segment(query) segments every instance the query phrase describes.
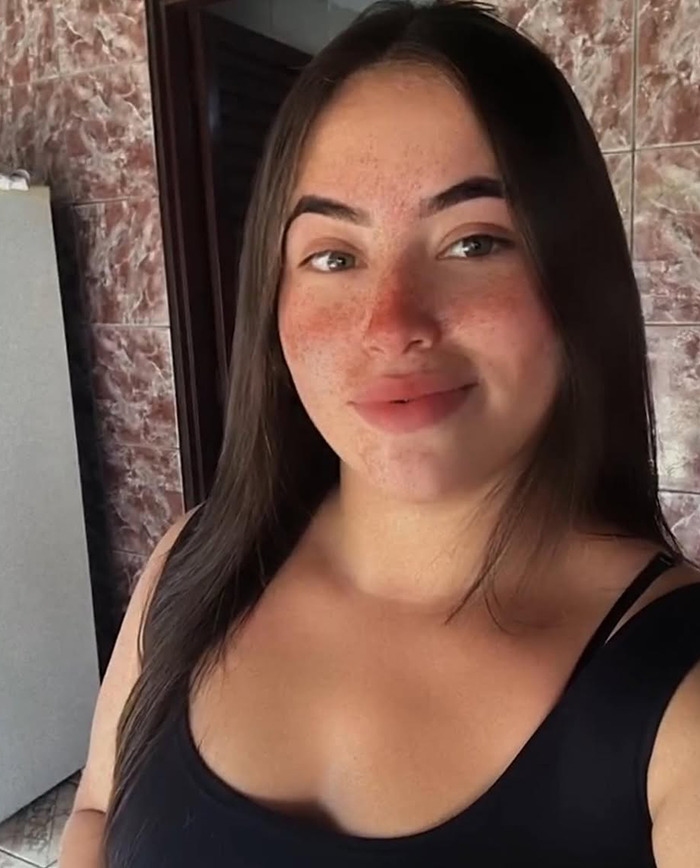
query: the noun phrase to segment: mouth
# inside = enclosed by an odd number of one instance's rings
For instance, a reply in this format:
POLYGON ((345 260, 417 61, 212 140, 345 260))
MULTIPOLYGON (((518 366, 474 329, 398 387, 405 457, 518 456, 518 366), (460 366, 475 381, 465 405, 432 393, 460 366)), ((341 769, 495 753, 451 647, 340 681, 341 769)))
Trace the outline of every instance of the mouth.
POLYGON ((455 388, 426 394, 409 399, 390 399, 368 403, 354 404, 354 408, 366 423, 396 435, 410 434, 426 427, 438 425, 461 409, 465 404, 470 403, 468 394, 474 390, 476 383, 455 388))
POLYGON ((405 404, 430 397, 437 394, 445 394, 446 392, 457 391, 465 391, 469 389, 472 384, 468 384, 456 389, 448 390, 445 392, 440 392, 430 393, 409 399, 397 399, 389 401, 386 403, 397 404, 405 404))

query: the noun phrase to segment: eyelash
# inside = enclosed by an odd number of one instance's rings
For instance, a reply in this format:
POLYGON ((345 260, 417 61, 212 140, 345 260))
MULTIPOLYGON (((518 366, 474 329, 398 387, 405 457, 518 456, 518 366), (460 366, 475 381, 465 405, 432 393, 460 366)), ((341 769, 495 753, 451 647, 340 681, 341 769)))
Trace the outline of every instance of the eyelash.
MULTIPOLYGON (((471 240, 475 238, 482 239, 486 238, 495 243, 496 250, 492 250, 485 254, 476 256, 440 257, 441 258, 474 259, 488 258, 489 256, 504 250, 512 249, 515 245, 513 241, 507 238, 486 233, 475 233, 468 236, 464 236, 458 239, 448 246, 448 250, 462 242, 471 240)), ((318 257, 325 256, 329 254, 353 255, 339 249, 325 249, 311 254, 300 263, 300 267, 304 267, 314 259, 318 257)), ((317 269, 311 269, 321 273, 330 274, 340 271, 345 271, 349 269, 333 269, 329 270, 317 269)))

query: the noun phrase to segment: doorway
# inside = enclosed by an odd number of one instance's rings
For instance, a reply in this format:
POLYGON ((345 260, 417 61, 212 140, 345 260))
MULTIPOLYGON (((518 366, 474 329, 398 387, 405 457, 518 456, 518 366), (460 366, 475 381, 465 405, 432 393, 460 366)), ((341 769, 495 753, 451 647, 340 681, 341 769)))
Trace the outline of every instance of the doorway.
MULTIPOLYGON (((210 491, 221 446, 237 294, 237 270, 244 220, 254 175, 271 122, 287 91, 313 54, 245 26, 245 11, 264 9, 266 0, 218 2, 211 0, 148 0, 147 15, 156 145, 181 452, 185 510, 204 500, 210 491)), ((288 10, 294 0, 286 0, 288 10)))

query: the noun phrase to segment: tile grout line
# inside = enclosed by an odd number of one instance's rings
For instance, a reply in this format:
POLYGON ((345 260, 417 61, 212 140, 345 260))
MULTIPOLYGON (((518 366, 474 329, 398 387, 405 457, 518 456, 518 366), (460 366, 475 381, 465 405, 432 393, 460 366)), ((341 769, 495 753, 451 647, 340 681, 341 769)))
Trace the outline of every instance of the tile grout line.
POLYGON ((133 201, 143 201, 156 200, 159 198, 157 193, 153 194, 119 196, 111 198, 81 199, 77 199, 73 201, 67 200, 61 203, 75 208, 83 208, 94 205, 99 205, 133 201))
POLYGON ((125 67, 134 66, 141 64, 148 64, 148 55, 142 57, 138 56, 128 59, 116 60, 110 63, 103 63, 93 66, 88 66, 84 68, 67 71, 60 69, 60 65, 56 64, 59 70, 56 74, 42 76, 21 81, 11 80, 7 85, 8 88, 19 87, 32 87, 52 82, 64 81, 86 75, 90 75, 95 72, 99 73, 125 67))
POLYGON ((124 554, 139 557, 148 557, 148 555, 141 553, 119 548, 113 548, 112 551, 116 553, 124 554))
MULTIPOLYGON (((651 150, 658 150, 679 148, 686 147, 696 147, 700 146, 700 140, 687 140, 674 142, 643 145, 637 147, 631 146, 620 148, 601 148, 602 154, 608 155, 630 154, 633 150, 639 152, 651 150)), ((137 197, 129 197, 132 198, 139 198, 137 197)))
POLYGON ((108 322, 101 322, 89 321, 89 327, 132 329, 147 329, 156 330, 164 332, 169 332, 171 328, 170 324, 138 323, 108 322))
MULTIPOLYGON (((20 857, 13 853, 2 848, 0 848, 0 853, 2 853, 9 856, 13 859, 21 863, 25 864, 31 868, 40 868, 37 864, 20 857)), ((56 864, 52 862, 50 868, 54 868, 52 867, 56 864)))
POLYGON ((638 151, 659 150, 686 147, 695 147, 700 146, 700 140, 690 140, 686 141, 682 141, 644 145, 634 149, 638 151))

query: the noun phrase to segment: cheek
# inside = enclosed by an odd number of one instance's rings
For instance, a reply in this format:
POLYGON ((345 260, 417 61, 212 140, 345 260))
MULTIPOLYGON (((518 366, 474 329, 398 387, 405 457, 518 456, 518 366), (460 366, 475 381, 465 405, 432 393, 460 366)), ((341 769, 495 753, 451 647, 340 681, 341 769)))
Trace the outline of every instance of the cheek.
POLYGON ((344 371, 344 355, 348 347, 348 336, 352 330, 353 314, 350 306, 337 303, 323 305, 304 297, 301 293, 294 297, 290 294, 281 294, 278 317, 280 341, 286 361, 297 387, 301 391, 305 385, 321 380, 327 388, 343 379, 338 375, 344 371))
MULTIPOLYGON (((545 398, 555 386, 559 368, 559 341, 552 324, 534 288, 522 276, 500 275, 493 287, 482 286, 477 294, 463 291, 445 294, 440 310, 433 313, 443 321, 445 331, 491 382, 494 388, 505 396, 525 387, 542 391, 545 398)), ((324 392, 343 381, 353 366, 353 339, 363 314, 349 293, 343 302, 337 296, 325 303, 302 292, 291 292, 280 295, 279 314, 280 339, 286 361, 299 392, 323 388, 324 392)))
POLYGON ((513 388, 529 382, 549 393, 554 388, 559 374, 560 355, 559 340, 549 317, 534 289, 523 290, 522 285, 512 291, 501 291, 481 300, 480 304, 472 305, 467 301, 460 302, 453 314, 464 345, 474 351, 477 362, 494 381, 505 388, 513 388))

